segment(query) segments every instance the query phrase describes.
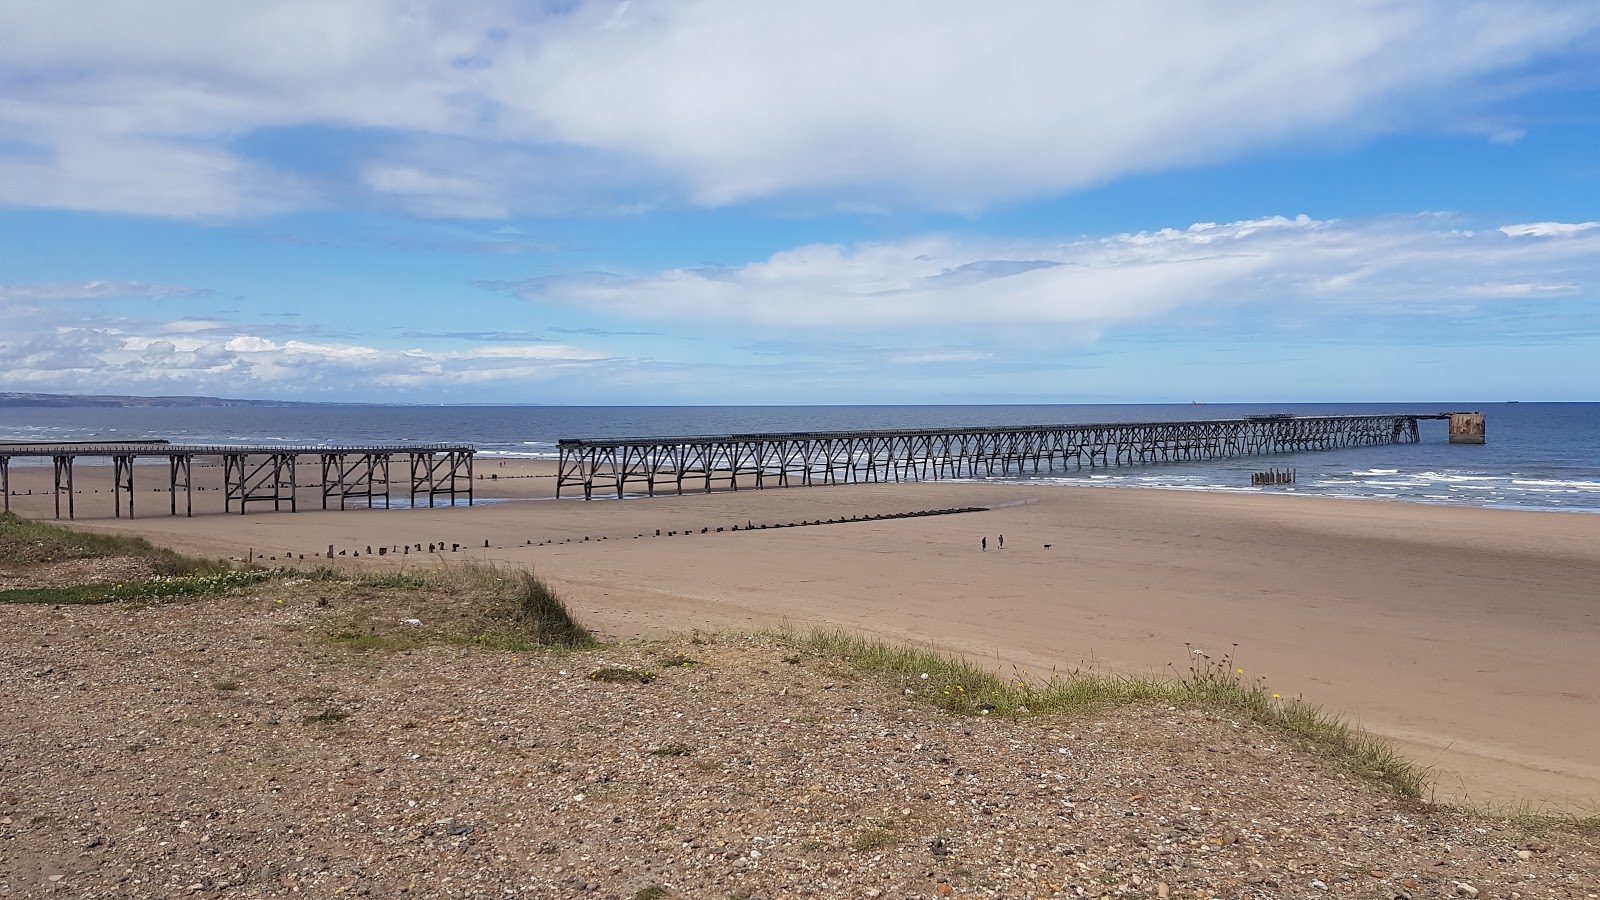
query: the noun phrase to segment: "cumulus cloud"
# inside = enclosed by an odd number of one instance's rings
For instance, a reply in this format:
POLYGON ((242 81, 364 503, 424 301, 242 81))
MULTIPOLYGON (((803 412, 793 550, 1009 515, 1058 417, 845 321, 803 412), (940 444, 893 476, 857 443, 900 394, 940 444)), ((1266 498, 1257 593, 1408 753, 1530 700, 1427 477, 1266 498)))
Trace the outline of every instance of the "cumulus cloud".
MULTIPOLYGON (((469 217, 691 203, 714 205, 800 195, 834 203, 969 208, 1102 182, 1125 174, 1223 159, 1275 142, 1337 133, 1342 137, 1485 119, 1479 107, 1542 82, 1514 78, 1537 60, 1592 53, 1600 6, 1557 0, 1354 0, 1338 4, 1266 4, 1221 0, 1071 5, 1035 0, 996 5, 940 0, 767 4, 720 0, 582 0, 558 5, 434 0, 273 0, 245 5, 189 0, 136 3, 59 0, 0 5, 6 52, 0 62, 0 204, 201 218, 255 215, 322 206, 387 205, 430 216, 469 217)), ((1520 124, 1496 121, 1495 135, 1520 134, 1520 124)))
POLYGON ((1600 290, 1600 230, 1558 223, 1473 230, 1446 216, 1430 215, 1363 221, 1315 220, 1302 215, 1047 242, 936 234, 897 242, 797 247, 742 266, 676 269, 639 274, 589 273, 478 283, 487 289, 509 291, 533 302, 567 305, 637 319, 690 319, 821 331, 857 327, 928 328, 953 325, 1004 326, 1078 325, 1090 329, 1249 306, 1313 316, 1331 309, 1377 315, 1459 312, 1465 304, 1499 298, 1558 297, 1600 290), (1563 235, 1558 241, 1527 237, 1532 234, 1563 235))
POLYGON ((606 354, 565 344, 496 345, 435 352, 416 349, 386 349, 356 344, 272 339, 264 336, 239 334, 225 337, 179 332, 157 335, 135 335, 99 327, 63 327, 0 337, 0 381, 47 390, 87 390, 261 393, 276 396, 313 396, 375 389, 405 391, 422 385, 434 390, 493 382, 523 382, 547 379, 574 368, 604 366, 614 362, 606 354))

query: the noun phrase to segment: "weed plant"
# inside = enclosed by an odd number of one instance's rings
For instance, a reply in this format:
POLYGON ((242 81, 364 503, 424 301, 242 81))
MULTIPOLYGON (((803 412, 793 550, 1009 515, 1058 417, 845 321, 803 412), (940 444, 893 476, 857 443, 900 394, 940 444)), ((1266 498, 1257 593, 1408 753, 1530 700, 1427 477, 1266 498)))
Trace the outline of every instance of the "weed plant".
POLYGON ((1230 712, 1306 739, 1330 751, 1335 758, 1357 770, 1374 775, 1404 797, 1421 798, 1429 784, 1428 770, 1402 757, 1392 746, 1309 703, 1272 694, 1261 679, 1248 679, 1231 652, 1217 660, 1192 649, 1188 670, 1173 670, 1169 675, 1125 676, 1076 671, 1032 680, 1025 672, 1006 680, 984 667, 917 648, 887 645, 844 632, 820 631, 805 635, 784 632, 773 636, 788 646, 843 660, 860 669, 905 679, 907 689, 951 713, 969 715, 1016 715, 1083 712, 1127 703, 1195 704, 1230 712))

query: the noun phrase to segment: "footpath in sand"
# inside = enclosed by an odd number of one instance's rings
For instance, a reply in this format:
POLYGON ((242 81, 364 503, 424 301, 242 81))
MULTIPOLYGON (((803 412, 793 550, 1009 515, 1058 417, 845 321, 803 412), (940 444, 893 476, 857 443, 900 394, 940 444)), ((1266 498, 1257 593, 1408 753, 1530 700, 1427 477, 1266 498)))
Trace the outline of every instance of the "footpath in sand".
MULTIPOLYGON (((479 483, 480 496, 514 498, 467 509, 234 514, 93 521, 93 527, 133 530, 190 553, 240 557, 246 552, 314 557, 334 544, 339 565, 431 566, 471 556, 532 568, 553 582, 587 623, 615 637, 650 637, 696 629, 750 630, 779 625, 836 626, 936 647, 1035 674, 1089 667, 1112 673, 1186 668, 1190 652, 1235 652, 1243 668, 1286 696, 1301 696, 1398 742, 1416 761, 1433 768, 1439 800, 1540 806, 1587 814, 1600 807, 1600 610, 1600 517, 1305 498, 966 483, 889 484, 705 494, 622 501, 550 501, 548 466, 515 463, 479 471, 505 477, 479 483), (982 512, 749 530, 745 527, 955 508, 990 507, 982 512), (419 556, 415 546, 460 543, 461 552, 419 556), (374 558, 366 548, 407 546, 412 553, 374 558)), ((106 500, 80 497, 79 516, 110 514, 106 500)), ((47 515, 47 496, 17 500, 47 515)))

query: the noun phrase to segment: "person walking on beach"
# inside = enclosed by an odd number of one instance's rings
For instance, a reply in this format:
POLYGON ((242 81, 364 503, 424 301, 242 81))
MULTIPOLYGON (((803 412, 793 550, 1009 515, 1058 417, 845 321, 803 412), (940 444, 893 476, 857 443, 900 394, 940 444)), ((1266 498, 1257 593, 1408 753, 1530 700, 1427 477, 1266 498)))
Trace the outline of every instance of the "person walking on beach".
POLYGON ((980 545, 983 552, 986 552, 987 548, 987 537, 983 536, 980 540, 980 545))
POLYGON ((1004 543, 1004 538, 1003 534, 999 534, 997 542, 997 549, 1003 549, 1004 543))

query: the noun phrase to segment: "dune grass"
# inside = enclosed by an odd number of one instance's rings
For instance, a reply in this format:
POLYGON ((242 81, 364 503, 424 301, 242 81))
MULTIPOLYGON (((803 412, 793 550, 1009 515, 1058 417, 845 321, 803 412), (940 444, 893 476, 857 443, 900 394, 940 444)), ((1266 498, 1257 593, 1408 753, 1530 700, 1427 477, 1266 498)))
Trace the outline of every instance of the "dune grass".
POLYGON ((60 525, 27 519, 12 513, 2 513, 0 517, 0 565, 20 566, 60 560, 129 557, 147 560, 156 574, 167 576, 208 575, 231 571, 231 567, 226 563, 187 556, 154 545, 142 537, 81 531, 60 525))
POLYGON ((1165 676, 1128 676, 1078 672, 1038 679, 1023 674, 1008 680, 980 665, 919 648, 886 644, 843 631, 820 631, 804 634, 783 631, 772 636, 783 645, 842 661, 860 670, 901 678, 916 695, 954 714, 1028 715, 1081 712, 1132 703, 1190 704, 1223 710, 1309 740, 1349 767, 1384 782, 1401 796, 1420 800, 1429 786, 1428 770, 1404 758, 1389 744, 1308 703, 1284 699, 1271 692, 1260 679, 1249 680, 1230 654, 1216 661, 1197 654, 1188 669, 1165 676))
POLYGON ((531 573, 476 563, 459 564, 424 573, 400 571, 350 571, 322 565, 314 569, 235 567, 225 562, 190 557, 154 545, 142 537, 88 532, 0 513, 0 566, 18 568, 64 560, 108 558, 134 558, 148 561, 153 575, 138 581, 93 583, 0 589, 0 603, 70 605, 205 597, 272 581, 309 581, 360 585, 383 590, 430 592, 468 600, 473 613, 465 617, 468 625, 439 633, 381 633, 373 629, 349 627, 328 634, 329 641, 355 649, 401 649, 433 639, 512 650, 594 647, 598 642, 577 621, 549 585, 531 573))
POLYGON ((577 622, 566 605, 549 585, 531 572, 507 569, 484 563, 466 563, 454 566, 429 579, 431 585, 444 589, 463 592, 479 599, 483 606, 484 622, 481 629, 467 638, 470 643, 510 650, 546 648, 587 649, 599 644, 590 632, 577 622))

